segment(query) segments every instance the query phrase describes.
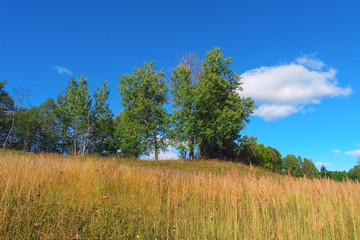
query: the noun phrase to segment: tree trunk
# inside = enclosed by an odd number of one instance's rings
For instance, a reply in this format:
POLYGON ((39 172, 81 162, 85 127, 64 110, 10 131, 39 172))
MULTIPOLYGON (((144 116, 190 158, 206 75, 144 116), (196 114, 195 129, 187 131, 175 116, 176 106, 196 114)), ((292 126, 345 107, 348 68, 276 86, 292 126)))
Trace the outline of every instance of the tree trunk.
POLYGON ((84 138, 84 142, 83 147, 82 156, 84 156, 85 155, 86 145, 88 135, 89 131, 89 128, 84 138))
POLYGON ((200 144, 200 150, 199 148, 200 152, 200 160, 204 160, 204 141, 202 140, 200 144))
POLYGON ((5 149, 7 145, 8 140, 13 130, 15 123, 15 115, 13 112, 12 124, 11 128, 5 140, 3 145, 3 149, 5 149))
POLYGON ((154 145, 155 157, 155 161, 158 161, 158 147, 157 136, 158 135, 154 134, 154 145))
POLYGON ((87 130, 86 134, 84 138, 84 142, 82 154, 83 156, 85 155, 86 145, 87 140, 90 130, 90 110, 88 113, 88 119, 87 130))
POLYGON ((194 160, 194 138, 192 137, 190 137, 188 141, 189 155, 189 160, 194 160))
POLYGON ((26 152, 27 144, 28 146, 28 141, 26 140, 24 140, 24 145, 23 152, 26 152))
POLYGON ((74 151, 74 155, 77 153, 76 142, 77 129, 78 125, 77 124, 77 119, 76 121, 74 131, 73 139, 74 151))

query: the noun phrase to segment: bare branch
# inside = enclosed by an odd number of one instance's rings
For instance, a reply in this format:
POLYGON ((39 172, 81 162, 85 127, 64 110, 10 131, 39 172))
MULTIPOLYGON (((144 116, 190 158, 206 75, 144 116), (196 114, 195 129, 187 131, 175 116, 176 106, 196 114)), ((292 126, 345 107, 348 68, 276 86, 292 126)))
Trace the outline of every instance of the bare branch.
POLYGON ((199 79, 201 72, 201 66, 199 58, 197 56, 196 52, 189 52, 191 53, 187 53, 181 58, 180 63, 180 64, 184 66, 191 72, 192 78, 192 84, 194 84, 197 79, 199 79))

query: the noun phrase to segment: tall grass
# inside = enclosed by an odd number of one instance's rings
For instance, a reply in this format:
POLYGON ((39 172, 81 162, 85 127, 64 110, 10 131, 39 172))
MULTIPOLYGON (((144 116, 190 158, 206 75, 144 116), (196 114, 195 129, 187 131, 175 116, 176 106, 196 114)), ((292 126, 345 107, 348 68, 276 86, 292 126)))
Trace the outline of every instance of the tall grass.
POLYGON ((241 164, 210 162, 185 162, 179 161, 158 163, 129 160, 108 160, 92 157, 66 157, 51 155, 23 155, 8 153, 0 153, 0 239, 7 239, 241 239, 360 239, 360 183, 350 181, 340 183, 329 180, 313 180, 274 175, 266 171, 248 168, 241 164))

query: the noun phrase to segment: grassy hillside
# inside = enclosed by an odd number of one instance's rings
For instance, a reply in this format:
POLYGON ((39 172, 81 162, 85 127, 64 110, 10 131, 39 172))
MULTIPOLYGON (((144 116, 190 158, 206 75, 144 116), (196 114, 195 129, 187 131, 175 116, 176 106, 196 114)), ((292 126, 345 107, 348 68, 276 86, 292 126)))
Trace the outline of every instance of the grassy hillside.
POLYGON ((50 155, 23 155, 1 152, 0 160, 0 239, 236 239, 359 239, 360 235, 360 185, 349 181, 341 183, 325 180, 298 179, 286 176, 280 176, 261 169, 251 169, 241 164, 206 161, 202 162, 166 161, 157 163, 147 161, 106 159, 91 157, 66 157, 50 155))

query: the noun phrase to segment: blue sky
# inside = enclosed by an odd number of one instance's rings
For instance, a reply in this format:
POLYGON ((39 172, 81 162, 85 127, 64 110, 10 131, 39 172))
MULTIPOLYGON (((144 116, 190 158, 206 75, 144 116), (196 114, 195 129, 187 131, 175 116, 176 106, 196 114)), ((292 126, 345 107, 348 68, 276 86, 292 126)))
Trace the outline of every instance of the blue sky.
POLYGON ((281 0, 209 1, 38 1, 18 1, 2 0, 0 10, 0 80, 8 81, 7 89, 22 87, 31 90, 30 104, 37 106, 48 98, 55 98, 68 82, 72 73, 77 77, 84 73, 93 92, 105 79, 109 82, 111 93, 110 102, 115 114, 121 110, 119 94, 117 87, 119 74, 130 73, 135 65, 140 65, 142 61, 155 60, 158 67, 168 73, 176 66, 180 57, 187 52, 196 51, 199 57, 204 58, 205 52, 214 47, 220 47, 225 55, 234 59, 233 70, 238 73, 243 73, 244 89, 243 95, 253 96, 260 107, 243 133, 257 135, 259 142, 278 148, 283 155, 291 153, 312 159, 316 163, 322 162, 328 164, 327 168, 331 170, 347 170, 355 165, 360 152, 359 108, 360 98, 359 88, 360 36, 360 3, 354 0, 281 0))

